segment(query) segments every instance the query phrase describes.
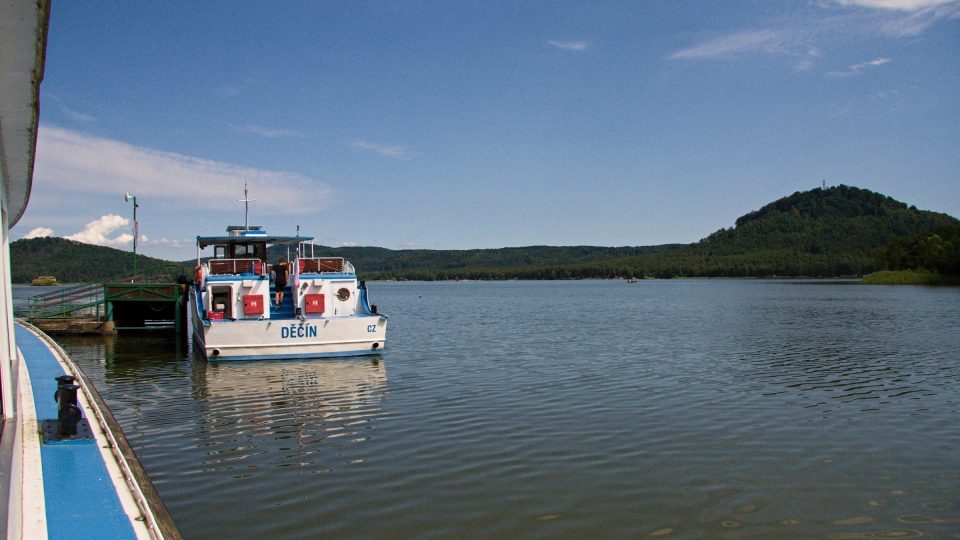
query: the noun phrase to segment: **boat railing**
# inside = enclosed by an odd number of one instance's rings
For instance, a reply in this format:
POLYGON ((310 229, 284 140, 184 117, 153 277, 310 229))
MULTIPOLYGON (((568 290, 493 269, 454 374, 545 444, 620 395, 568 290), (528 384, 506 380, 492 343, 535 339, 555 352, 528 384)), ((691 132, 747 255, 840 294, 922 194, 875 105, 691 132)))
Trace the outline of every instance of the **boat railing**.
POLYGON ((355 273, 353 265, 341 257, 319 257, 315 258, 298 258, 298 274, 344 273, 350 274, 355 273))
POLYGON ((263 275, 263 263, 260 259, 252 258, 250 259, 212 259, 208 261, 210 275, 237 275, 246 274, 263 275))

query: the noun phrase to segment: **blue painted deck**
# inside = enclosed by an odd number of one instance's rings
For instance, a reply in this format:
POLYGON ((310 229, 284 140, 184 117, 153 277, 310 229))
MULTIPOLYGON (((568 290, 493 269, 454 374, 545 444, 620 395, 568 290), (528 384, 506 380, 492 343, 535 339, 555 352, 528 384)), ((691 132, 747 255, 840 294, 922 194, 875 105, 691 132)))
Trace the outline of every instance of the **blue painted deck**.
MULTIPOLYGON (((41 455, 48 539, 105 538, 136 538, 135 532, 121 504, 113 482, 108 473, 95 440, 41 444, 41 455)), ((57 385, 55 378, 66 373, 44 342, 18 324, 15 328, 16 342, 22 353, 30 375, 38 421, 57 418, 57 405, 53 398, 57 385)), ((95 422, 85 409, 82 413, 94 426, 95 422)))

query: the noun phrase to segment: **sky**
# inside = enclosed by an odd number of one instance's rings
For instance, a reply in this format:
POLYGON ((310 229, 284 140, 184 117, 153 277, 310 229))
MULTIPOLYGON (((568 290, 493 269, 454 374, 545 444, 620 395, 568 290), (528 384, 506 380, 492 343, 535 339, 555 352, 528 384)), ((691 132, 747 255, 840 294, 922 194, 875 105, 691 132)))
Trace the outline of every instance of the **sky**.
POLYGON ((55 2, 51 12, 33 188, 28 208, 11 237, 56 236, 130 250, 133 237, 131 194, 137 196, 138 252, 175 261, 195 257, 195 237, 222 234, 226 226, 244 224, 244 184, 249 186, 249 221, 275 234, 303 233, 328 246, 377 246, 395 249, 463 249, 539 245, 629 246, 695 242, 765 204, 798 191, 843 184, 869 189, 924 209, 960 216, 960 0, 560 1, 400 1, 314 2, 55 2))

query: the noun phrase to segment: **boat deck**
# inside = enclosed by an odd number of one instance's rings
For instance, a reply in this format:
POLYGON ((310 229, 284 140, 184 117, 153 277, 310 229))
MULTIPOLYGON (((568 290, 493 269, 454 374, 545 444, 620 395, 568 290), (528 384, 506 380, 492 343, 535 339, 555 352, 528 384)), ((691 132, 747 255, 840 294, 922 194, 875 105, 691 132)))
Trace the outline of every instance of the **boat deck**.
MULTIPOLYGON (((75 373, 67 373, 61 351, 32 330, 18 323, 15 327, 16 342, 22 359, 18 375, 20 422, 13 452, 22 452, 19 488, 16 484, 10 486, 11 512, 19 512, 22 517, 21 537, 70 538, 180 538, 175 528, 165 534, 148 528, 156 525, 156 517, 151 509, 149 519, 143 513, 144 493, 130 478, 129 464, 118 462, 112 450, 117 444, 101 426, 91 404, 81 390, 78 396, 78 403, 95 437, 43 442, 40 430, 44 420, 58 418, 58 407, 54 397, 58 383, 55 379, 62 375, 79 375, 75 373)), ((155 494, 149 485, 148 493, 155 494)), ((18 532, 7 530, 8 535, 18 532)), ((165 507, 163 519, 167 519, 165 507)))

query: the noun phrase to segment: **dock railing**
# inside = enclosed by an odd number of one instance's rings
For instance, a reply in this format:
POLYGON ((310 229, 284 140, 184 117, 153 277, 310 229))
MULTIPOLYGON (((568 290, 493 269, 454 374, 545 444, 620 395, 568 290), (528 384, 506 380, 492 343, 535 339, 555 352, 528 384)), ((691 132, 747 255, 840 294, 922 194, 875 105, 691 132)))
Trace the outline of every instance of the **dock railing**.
POLYGON ((95 283, 82 283, 65 287, 30 297, 25 310, 18 310, 17 315, 32 319, 72 317, 94 317, 100 319, 107 316, 105 308, 104 285, 114 283, 143 283, 147 280, 173 282, 183 278, 184 270, 181 265, 166 263, 146 268, 142 274, 123 276, 108 279, 95 283))
POLYGON ((30 319, 74 316, 101 317, 103 313, 103 285, 99 283, 85 283, 31 297, 25 315, 30 319))

